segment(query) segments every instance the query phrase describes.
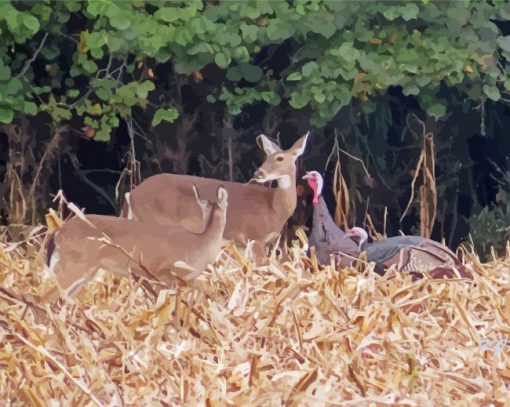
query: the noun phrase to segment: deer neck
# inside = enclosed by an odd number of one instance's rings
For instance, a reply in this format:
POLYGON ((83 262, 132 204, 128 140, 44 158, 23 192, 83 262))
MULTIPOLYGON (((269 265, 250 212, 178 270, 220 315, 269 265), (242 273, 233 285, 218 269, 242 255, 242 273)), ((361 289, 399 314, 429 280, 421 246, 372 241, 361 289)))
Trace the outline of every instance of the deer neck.
POLYGON ((286 221, 294 212, 297 204, 296 189, 296 168, 294 167, 288 175, 278 179, 278 184, 273 197, 273 209, 278 218, 286 221))

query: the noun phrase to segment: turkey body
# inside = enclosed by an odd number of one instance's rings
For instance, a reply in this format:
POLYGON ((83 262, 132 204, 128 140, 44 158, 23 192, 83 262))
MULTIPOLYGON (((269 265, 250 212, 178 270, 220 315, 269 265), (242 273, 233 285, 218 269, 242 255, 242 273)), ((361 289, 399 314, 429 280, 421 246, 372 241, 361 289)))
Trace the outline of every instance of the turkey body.
POLYGON ((345 237, 344 231, 336 225, 331 216, 324 200, 322 196, 319 196, 317 204, 314 204, 313 217, 313 223, 312 230, 309 236, 309 245, 315 247, 316 256, 320 263, 327 264, 330 262, 330 256, 334 257, 335 261, 345 266, 352 265, 353 259, 360 253, 356 244, 350 239, 345 237))
POLYGON ((456 277, 455 268, 459 273, 460 277, 469 278, 473 278, 468 269, 464 266, 453 252, 446 246, 432 240, 418 236, 395 236, 382 241, 367 244, 363 249, 367 251, 367 261, 376 263, 375 271, 379 274, 384 274, 385 269, 396 263, 398 271, 409 272, 418 272, 431 271, 431 276, 439 278, 443 276, 456 277))

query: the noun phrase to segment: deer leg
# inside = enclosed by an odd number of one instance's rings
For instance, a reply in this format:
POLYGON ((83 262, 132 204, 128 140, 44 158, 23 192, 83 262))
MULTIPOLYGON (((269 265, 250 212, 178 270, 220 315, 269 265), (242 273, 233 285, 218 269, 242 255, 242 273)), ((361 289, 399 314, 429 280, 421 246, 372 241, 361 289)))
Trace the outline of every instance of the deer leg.
POLYGON ((96 274, 98 270, 95 266, 82 277, 78 279, 72 284, 64 289, 66 295, 72 298, 76 296, 82 288, 85 285, 91 280, 93 279, 96 274))
POLYGON ((267 259, 265 247, 264 243, 260 241, 255 241, 252 247, 252 252, 254 261, 258 264, 263 264, 267 263, 267 259))
MULTIPOLYGON (((46 303, 52 303, 61 298, 61 291, 67 292, 71 296, 77 292, 81 286, 90 280, 95 274, 96 268, 92 269, 89 273, 85 273, 84 277, 81 277, 83 268, 84 268, 80 261, 75 261, 72 263, 60 258, 60 253, 58 250, 54 250, 51 257, 49 266, 45 267, 44 273, 47 278, 55 277, 56 281, 56 285, 42 296, 41 297, 41 302, 46 303)), ((84 262, 87 260, 81 260, 84 262)))

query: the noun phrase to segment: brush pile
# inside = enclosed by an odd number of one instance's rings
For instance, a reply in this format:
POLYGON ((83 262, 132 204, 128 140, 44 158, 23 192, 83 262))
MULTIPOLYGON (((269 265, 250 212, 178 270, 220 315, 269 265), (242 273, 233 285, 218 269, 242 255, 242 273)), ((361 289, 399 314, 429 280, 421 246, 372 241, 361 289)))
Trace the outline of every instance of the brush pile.
MULTIPOLYGON (((510 406, 510 249, 506 258, 481 265, 474 254, 467 257, 475 273, 474 281, 454 280, 442 281, 426 279, 412 283, 410 277, 389 272, 382 278, 369 270, 320 268, 305 253, 303 239, 294 241, 285 260, 275 254, 269 259, 270 265, 257 268, 233 247, 227 247, 212 268, 202 276, 204 291, 187 287, 162 290, 154 297, 139 282, 102 272, 86 286, 75 302, 66 300, 46 308, 51 322, 45 325, 35 324, 31 307, 1 291, 0 296, 0 399, 5 406, 33 405, 38 406, 145 406, 150 405, 229 406, 345 406, 510 406)), ((0 287, 35 300, 43 288, 44 230, 38 227, 21 243, 8 243, 5 238, 0 247, 0 287)))

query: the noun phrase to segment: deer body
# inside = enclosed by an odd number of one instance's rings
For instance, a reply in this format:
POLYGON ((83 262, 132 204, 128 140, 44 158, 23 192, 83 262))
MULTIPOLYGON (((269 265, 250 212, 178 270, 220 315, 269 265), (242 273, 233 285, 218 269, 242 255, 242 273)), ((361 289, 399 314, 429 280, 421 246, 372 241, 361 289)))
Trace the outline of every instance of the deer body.
MULTIPOLYGON (((287 220, 292 214, 296 205, 296 196, 292 192, 292 188, 269 188, 259 185, 228 182, 217 180, 218 184, 222 184, 229 193, 229 206, 224 236, 228 240, 234 240, 245 244, 248 237, 253 240, 261 240, 265 242, 273 230, 281 230, 287 220), (259 207, 257 213, 249 214, 246 209, 253 206, 259 207), (252 224, 254 216, 258 221, 256 225, 252 224)), ((202 194, 207 200, 216 188, 215 183, 211 184, 210 179, 185 175, 161 174, 151 177, 134 190, 130 197, 132 202, 130 207, 136 220, 146 220, 168 226, 180 226, 190 231, 197 233, 203 229, 203 221, 201 211, 198 206, 189 204, 192 198, 188 190, 191 183, 197 184, 202 194), (164 196, 161 185, 172 185, 179 195, 179 199, 170 199, 164 196), (145 199, 137 200, 135 196, 144 194, 145 199)))
POLYGON ((309 132, 294 144, 290 149, 282 151, 278 146, 263 135, 259 136, 267 156, 266 161, 256 172, 254 180, 260 183, 276 180, 278 185, 275 189, 249 183, 226 182, 221 180, 184 175, 161 174, 150 177, 129 193, 123 207, 122 216, 169 226, 179 226, 191 231, 198 232, 204 228, 200 209, 193 201, 189 185, 195 184, 207 200, 211 197, 218 185, 223 185, 228 192, 229 202, 224 238, 246 246, 248 240, 255 240, 254 251, 257 257, 262 255, 265 244, 272 242, 279 234, 296 207, 297 202, 295 161, 304 151, 309 132))
MULTIPOLYGON (((221 186, 217 188, 217 203, 211 205, 205 228, 201 233, 194 233, 181 228, 174 228, 153 223, 99 215, 87 215, 86 218, 95 228, 78 217, 73 218, 64 224, 62 228, 56 232, 49 246, 48 259, 49 272, 55 274, 59 286, 72 295, 76 294, 80 288, 93 277, 99 268, 123 275, 133 274, 169 284, 179 279, 190 281, 198 277, 208 264, 214 260, 221 250, 226 219, 227 201, 228 193, 221 186), (97 239, 104 237, 103 233, 110 239, 113 245, 97 239)), ((48 303, 55 300, 59 297, 58 288, 46 295, 43 301, 48 303)))

